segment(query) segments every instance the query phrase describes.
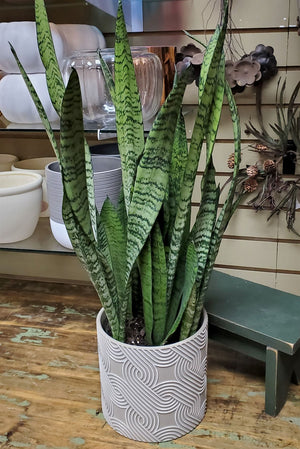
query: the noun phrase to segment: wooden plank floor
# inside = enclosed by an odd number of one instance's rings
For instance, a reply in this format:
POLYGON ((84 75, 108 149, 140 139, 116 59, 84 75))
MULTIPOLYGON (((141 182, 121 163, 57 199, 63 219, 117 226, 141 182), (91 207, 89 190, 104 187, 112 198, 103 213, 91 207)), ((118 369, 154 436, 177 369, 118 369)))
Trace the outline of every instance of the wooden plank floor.
POLYGON ((173 449, 228 449, 279 448, 300 449, 300 387, 291 385, 287 403, 278 417, 272 418, 264 413, 264 367, 262 363, 228 350, 212 342, 209 346, 208 377, 208 407, 205 419, 193 432, 173 442, 154 444, 134 442, 120 436, 107 425, 101 413, 100 390, 95 327, 95 318, 100 305, 92 287, 0 279, 0 448, 64 449, 126 449, 166 448, 173 449))

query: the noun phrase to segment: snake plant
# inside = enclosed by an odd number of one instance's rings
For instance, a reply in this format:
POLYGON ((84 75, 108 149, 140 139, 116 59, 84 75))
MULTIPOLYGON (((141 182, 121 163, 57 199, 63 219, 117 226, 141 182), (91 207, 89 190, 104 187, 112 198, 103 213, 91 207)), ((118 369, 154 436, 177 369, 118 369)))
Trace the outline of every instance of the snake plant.
POLYGON ((74 70, 65 89, 56 60, 43 0, 35 0, 37 34, 41 56, 46 69, 49 94, 61 120, 60 142, 57 143, 42 106, 20 63, 20 69, 39 111, 49 137, 60 163, 64 187, 63 216, 74 250, 87 271, 105 310, 113 338, 126 342, 126 323, 136 316, 142 316, 147 344, 152 345, 166 344, 171 339, 182 340, 193 334, 199 325, 209 279, 225 229, 237 205, 234 195, 240 159, 240 127, 237 109, 230 89, 225 81, 225 69, 223 48, 228 16, 228 0, 223 0, 223 16, 206 49, 199 81, 197 114, 189 147, 182 112, 183 95, 193 72, 193 66, 187 67, 175 80, 173 88, 159 112, 149 133, 145 139, 139 94, 120 0, 116 25, 115 56, 115 75, 113 79, 106 66, 102 65, 115 107, 118 146, 121 158, 123 186, 118 207, 114 207, 107 198, 100 213, 96 209, 93 194, 93 181, 90 153, 84 135, 80 87, 77 74, 74 70), (235 143, 235 167, 229 192, 223 206, 219 207, 220 188, 216 183, 212 156, 221 113, 224 95, 226 95, 231 113, 235 143), (195 222, 191 225, 191 201, 201 150, 206 142, 206 164, 201 185, 201 201, 195 222))

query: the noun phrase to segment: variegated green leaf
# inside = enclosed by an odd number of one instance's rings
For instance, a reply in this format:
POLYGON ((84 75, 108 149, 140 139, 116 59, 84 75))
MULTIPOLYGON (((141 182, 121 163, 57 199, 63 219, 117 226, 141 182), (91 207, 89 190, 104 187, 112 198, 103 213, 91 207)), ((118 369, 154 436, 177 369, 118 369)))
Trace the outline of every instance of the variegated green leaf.
POLYGON ((167 316, 167 304, 166 299, 167 279, 166 258, 162 236, 158 221, 156 221, 153 227, 152 234, 152 243, 151 247, 152 253, 152 278, 153 282, 152 286, 153 320, 153 341, 154 345, 159 345, 164 340, 167 316))
POLYGON ((144 149, 144 131, 140 99, 135 74, 130 47, 127 35, 121 0, 119 0, 118 14, 117 18, 116 27, 115 56, 115 89, 114 102, 116 113, 116 121, 118 140, 118 145, 122 163, 124 197, 127 211, 129 209, 136 173, 138 161, 144 149))
POLYGON ((46 10, 44 0, 35 0, 35 13, 37 36, 38 44, 40 55, 46 71, 46 76, 48 89, 51 101, 58 115, 60 115, 62 101, 63 99, 65 88, 56 56, 46 10))
POLYGON ((138 166, 131 203, 128 211, 127 264, 127 276, 129 276, 134 262, 138 256, 148 237, 154 223, 158 215, 168 190, 168 181, 170 166, 170 160, 176 125, 187 81, 188 74, 185 74, 174 87, 158 114, 147 139, 144 151, 138 166))
POLYGON ((222 56, 222 52, 227 24, 228 12, 228 3, 224 1, 225 14, 223 26, 217 28, 208 45, 205 54, 201 70, 201 75, 199 81, 199 102, 197 115, 192 136, 184 179, 181 190, 181 197, 175 222, 170 249, 168 263, 168 298, 171 297, 174 280, 185 226, 187 211, 190 207, 191 199, 192 194, 203 141, 207 133, 207 127, 214 96, 216 85, 216 78, 222 56))
POLYGON ((47 135, 57 158, 59 160, 60 156, 58 146, 52 129, 46 113, 44 108, 35 89, 23 67, 12 45, 10 43, 10 47, 13 54, 17 63, 25 83, 37 109, 39 115, 47 133, 47 135))
POLYGON ((124 342, 124 332, 120 333, 120 325, 117 311, 119 303, 113 273, 106 260, 102 257, 95 244, 85 233, 72 210, 71 203, 66 194, 64 194, 63 207, 63 218, 72 244, 77 256, 87 271, 90 278, 97 292, 102 304, 105 309, 111 328, 113 337, 124 342))
POLYGON ((170 244, 172 232, 174 224, 180 197, 180 192, 187 160, 188 153, 188 149, 185 125, 185 121, 181 112, 178 118, 173 145, 169 179, 168 196, 165 200, 164 207, 164 238, 167 245, 170 244))
POLYGON ((101 50, 98 50, 99 60, 100 58, 101 69, 107 86, 109 90, 110 95, 113 102, 114 104, 116 100, 115 95, 115 83, 111 72, 106 62, 103 58, 101 54, 101 50))
MULTIPOLYGON (((71 204, 73 211, 84 231, 92 241, 94 238, 94 230, 89 211, 88 188, 94 189, 88 182, 88 178, 93 179, 93 174, 91 164, 89 172, 86 170, 84 129, 83 125, 81 96, 79 82, 77 74, 74 70, 70 77, 68 85, 64 97, 61 121, 61 152, 60 157, 61 169, 64 182, 64 187, 71 204)), ((92 207, 96 210, 95 202, 92 207)))
POLYGON ((153 313, 152 290, 153 283, 152 272, 152 262, 151 239, 151 234, 147 240, 142 250, 138 259, 138 265, 139 269, 141 286, 142 294, 143 312, 145 327, 146 338, 149 345, 153 344, 152 338, 153 326, 153 313))
POLYGON ((196 284, 194 284, 191 293, 188 303, 182 318, 182 322, 180 328, 180 335, 179 339, 180 341, 185 339, 189 337, 190 335, 191 329, 193 322, 193 318, 194 318, 197 301, 196 288, 196 284))
POLYGON ((197 273, 197 269, 198 259, 195 247, 193 242, 190 242, 187 249, 185 270, 184 283, 182 287, 182 295, 178 312, 175 320, 167 334, 164 341, 167 341, 172 334, 176 331, 181 321, 192 292, 196 279, 197 273))
POLYGON ((119 300, 119 321, 122 322, 122 317, 126 317, 127 305, 125 278, 125 271, 126 267, 125 263, 126 255, 126 235, 125 230, 119 217, 117 211, 112 204, 107 198, 102 207, 100 214, 100 220, 98 228, 102 226, 106 235, 108 250, 109 250, 112 270, 114 274, 119 300))

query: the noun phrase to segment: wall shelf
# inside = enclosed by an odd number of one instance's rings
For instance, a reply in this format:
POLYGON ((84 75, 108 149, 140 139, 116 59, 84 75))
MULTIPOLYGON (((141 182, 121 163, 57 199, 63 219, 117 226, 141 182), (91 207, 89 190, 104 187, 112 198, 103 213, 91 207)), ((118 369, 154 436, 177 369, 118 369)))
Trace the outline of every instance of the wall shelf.
POLYGON ((68 249, 60 245, 54 238, 51 231, 49 220, 46 216, 42 218, 40 218, 37 226, 32 236, 25 240, 17 242, 4 244, 5 243, 0 243, 0 250, 21 252, 42 253, 63 254, 67 254, 74 255, 74 251, 68 249))

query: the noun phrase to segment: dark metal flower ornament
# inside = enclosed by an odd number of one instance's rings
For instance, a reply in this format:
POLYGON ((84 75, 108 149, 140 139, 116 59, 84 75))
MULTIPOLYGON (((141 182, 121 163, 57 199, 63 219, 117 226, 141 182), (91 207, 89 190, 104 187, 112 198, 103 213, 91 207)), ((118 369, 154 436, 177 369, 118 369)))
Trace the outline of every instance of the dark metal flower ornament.
POLYGON ((261 80, 267 80, 277 74, 278 70, 277 65, 277 61, 274 55, 274 49, 270 46, 266 46, 262 44, 256 46, 255 51, 251 51, 249 55, 245 55, 242 59, 250 59, 251 61, 255 61, 260 64, 260 68, 262 76, 261 75, 261 80))
POLYGON ((185 69, 191 65, 195 69, 191 72, 191 76, 190 85, 194 80, 198 86, 201 67, 204 57, 204 52, 201 52, 201 50, 193 44, 189 44, 186 46, 181 47, 180 52, 176 54, 176 69, 179 76, 185 69))

